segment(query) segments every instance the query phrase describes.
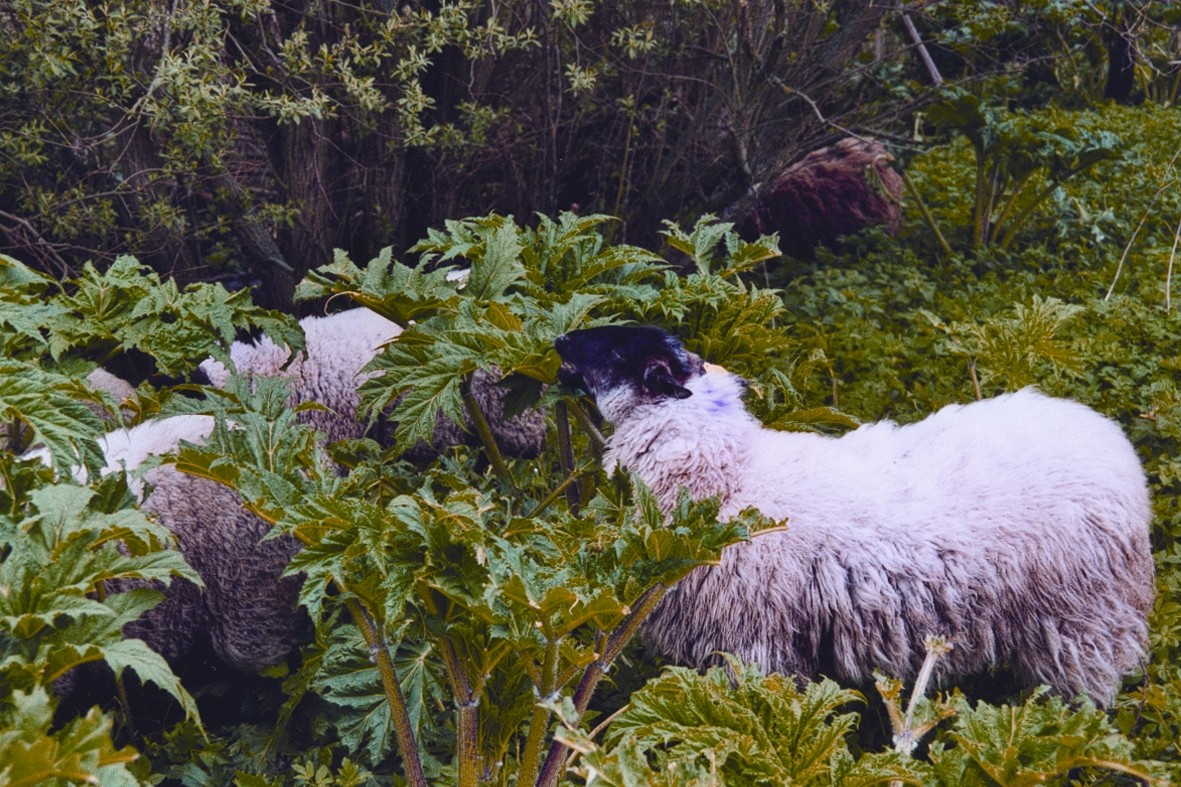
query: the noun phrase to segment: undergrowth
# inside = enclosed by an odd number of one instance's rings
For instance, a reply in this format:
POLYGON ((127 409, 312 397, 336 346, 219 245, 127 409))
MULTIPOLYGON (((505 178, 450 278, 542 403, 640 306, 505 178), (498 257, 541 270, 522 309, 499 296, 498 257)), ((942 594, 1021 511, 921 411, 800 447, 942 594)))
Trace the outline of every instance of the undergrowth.
POLYGON ((0 407, 8 448, 0 456, 0 783, 362 784, 541 784, 966 784, 1167 782, 1181 774, 1181 547, 1181 393, 1176 385, 1181 319, 1170 302, 1170 248, 1178 214, 1175 111, 1114 108, 1067 118, 1053 109, 1043 121, 1117 133, 1121 153, 1054 185, 1003 246, 973 247, 972 148, 953 141, 911 161, 907 171, 949 247, 943 249, 915 210, 896 239, 870 232, 809 263, 778 258, 773 237, 746 243, 713 218, 666 228, 663 254, 608 242, 608 217, 565 214, 526 226, 499 215, 450 222, 422 241, 403 262, 387 252, 361 266, 343 254, 305 279, 299 296, 368 306, 404 326, 403 336, 376 359, 362 395, 368 414, 395 404, 399 446, 430 436, 439 409, 459 418, 474 405, 465 383, 478 368, 503 374, 514 406, 540 406, 550 419, 545 452, 537 461, 506 459, 486 437, 480 448, 457 448, 425 467, 402 460, 399 450, 364 439, 328 447, 339 475, 273 389, 240 385, 201 399, 198 386, 141 386, 127 402, 90 393, 82 381, 95 364, 135 349, 182 378, 209 354, 223 360, 238 327, 257 327, 297 347, 290 321, 209 284, 178 292, 129 260, 60 284, 0 257, 0 407), (626 320, 659 324, 681 335, 690 348, 750 379, 750 407, 766 424, 837 434, 867 419, 916 420, 940 407, 1031 385, 1085 402, 1120 421, 1138 450, 1152 485, 1159 590, 1147 663, 1107 712, 1035 691, 1019 694, 1001 674, 934 693, 880 676, 876 688, 767 676, 734 660, 703 674, 658 663, 632 640, 645 615, 678 578, 759 529, 779 526, 752 513, 718 523, 716 501, 684 501, 667 521, 642 485, 600 472, 596 439, 580 400, 556 388, 555 337, 573 328, 626 320), (192 410, 213 413, 221 424, 204 446, 185 446, 174 459, 180 469, 235 487, 254 513, 305 545, 289 569, 305 576, 301 598, 316 625, 298 660, 255 676, 178 672, 118 629, 160 596, 159 592, 103 593, 106 579, 192 576, 163 531, 138 513, 121 475, 100 479, 97 437, 111 425, 192 410), (66 708, 71 668, 103 661, 119 676, 118 691, 103 705, 66 708), (182 721, 151 726, 151 703, 167 704, 182 721), (21 454, 34 443, 45 447, 50 466, 21 454))

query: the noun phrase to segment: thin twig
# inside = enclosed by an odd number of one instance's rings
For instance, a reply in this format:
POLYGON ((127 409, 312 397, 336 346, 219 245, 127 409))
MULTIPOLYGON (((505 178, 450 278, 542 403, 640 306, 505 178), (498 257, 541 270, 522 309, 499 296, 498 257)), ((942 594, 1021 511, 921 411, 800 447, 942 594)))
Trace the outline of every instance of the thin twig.
POLYGON ((1104 297, 1104 301, 1110 300, 1115 288, 1133 244, 1137 236, 1148 218, 1152 214, 1152 210, 1156 202, 1167 187, 1171 184, 1169 180, 1169 174, 1181 153, 1181 146, 1174 153, 1165 168, 1164 176, 1161 183, 1141 218, 1136 228, 1132 234, 1122 253, 1111 283, 1104 297))
POLYGON ((776 76, 772 76, 771 81, 775 84, 786 94, 799 96, 809 105, 820 122, 825 125, 836 129, 847 135, 864 142, 871 142, 868 138, 858 134, 850 129, 826 118, 815 101, 806 94, 796 88, 789 86, 776 76))
POLYGON ((1173 243, 1169 257, 1165 281, 1165 308, 1166 312, 1171 311, 1171 279, 1173 272, 1179 241, 1181 241, 1181 217, 1179 217, 1178 225, 1174 235, 1173 243))
POLYGON ((903 24, 915 47, 934 85, 941 86, 944 81, 929 53, 909 13, 910 9, 900 8, 900 14, 903 24))
POLYGON ((62 278, 68 277, 73 272, 69 264, 54 248, 52 243, 46 240, 42 234, 28 220, 0 209, 0 218, 17 224, 30 234, 34 242, 34 248, 47 257, 55 264, 62 278))

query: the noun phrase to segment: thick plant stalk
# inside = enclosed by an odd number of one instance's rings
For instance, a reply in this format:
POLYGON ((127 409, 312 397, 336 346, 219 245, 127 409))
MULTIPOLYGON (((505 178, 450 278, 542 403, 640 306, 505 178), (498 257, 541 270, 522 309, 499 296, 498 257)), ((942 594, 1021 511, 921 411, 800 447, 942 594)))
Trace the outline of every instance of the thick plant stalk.
MULTIPOLYGON (((555 418, 557 431, 559 459, 564 475, 572 476, 574 469, 574 462, 569 423, 569 409, 564 401, 557 401, 555 408, 555 418)), ((567 500, 570 510, 577 515, 580 500, 578 487, 573 486, 566 486, 567 500)))
POLYGON ((490 463, 500 479, 511 485, 512 479, 497 443, 488 423, 471 390, 471 375, 465 379, 462 388, 464 401, 477 433, 484 445, 490 463))
MULTIPOLYGON (((606 440, 587 414, 579 402, 570 402, 568 406, 570 412, 591 441, 592 453, 596 459, 601 459, 606 446, 606 440)), ((579 487, 579 500, 590 500, 595 492, 595 482, 593 476, 585 476, 579 487)))
POLYGON ((344 603, 362 635, 376 664, 394 726, 394 734, 403 762, 407 783, 413 787, 427 787, 428 783, 425 777, 406 702, 389 650, 372 619, 356 599, 346 598, 344 603))
POLYGON ((528 518, 535 517, 551 505, 565 492, 569 498, 570 489, 575 489, 574 503, 572 505, 572 513, 577 514, 577 490, 575 483, 584 473, 585 469, 575 469, 570 471, 559 485, 553 490, 528 514, 528 518))
POLYGON ((907 192, 915 201, 925 222, 932 231, 938 243, 948 257, 953 256, 953 250, 943 234, 925 202, 913 182, 903 169, 901 176, 907 192))
POLYGON ((479 780, 479 699, 456 651, 454 641, 445 637, 440 643, 440 649, 446 668, 456 704, 457 744, 457 787, 477 787, 479 780))
POLYGON ((1001 239, 997 245, 1002 250, 1008 249, 1020 228, 1027 222, 1039 205, 1043 203, 1063 181, 1056 180, 1035 195, 1034 199, 1028 202, 1010 221, 1001 239))
MULTIPOLYGON (((643 593, 630 612, 607 639, 598 658, 586 668, 572 699, 578 720, 584 714, 598 684, 608 668, 638 631, 640 626, 666 594, 668 587, 662 583, 658 583, 643 593)), ((551 745, 536 784, 540 787, 556 787, 565 770, 567 746, 555 740, 551 745)))
POLYGON ((992 227, 993 210, 997 194, 997 180, 999 173, 996 168, 990 168, 984 161, 984 150, 977 148, 977 161, 972 249, 981 249, 989 243, 992 227))
POLYGON ((606 440, 596 426, 593 424, 583 408, 576 403, 572 403, 569 408, 570 412, 574 415, 575 419, 590 438, 596 450, 600 452, 606 448, 606 440))
MULTIPOLYGON (((530 721, 526 742, 522 757, 517 783, 521 785, 527 785, 533 783, 537 777, 541 763, 541 754, 550 720, 550 711, 539 704, 535 705, 530 721)), ((538 688, 539 700, 552 697, 557 687, 557 667, 560 639, 549 638, 547 645, 538 688)))

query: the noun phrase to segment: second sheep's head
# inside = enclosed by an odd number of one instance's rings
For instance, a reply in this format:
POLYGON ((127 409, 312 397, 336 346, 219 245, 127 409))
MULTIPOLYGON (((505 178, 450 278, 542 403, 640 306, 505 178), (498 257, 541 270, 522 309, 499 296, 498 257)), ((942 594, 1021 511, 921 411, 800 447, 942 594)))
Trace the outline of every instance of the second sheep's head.
POLYGON ((556 338, 555 347, 563 362, 558 374, 560 382, 568 388, 590 394, 606 421, 616 423, 635 408, 705 394, 703 405, 709 408, 723 408, 736 404, 739 408, 747 384, 743 379, 718 366, 704 362, 698 355, 687 350, 675 336, 657 327, 612 325, 572 331, 556 338))

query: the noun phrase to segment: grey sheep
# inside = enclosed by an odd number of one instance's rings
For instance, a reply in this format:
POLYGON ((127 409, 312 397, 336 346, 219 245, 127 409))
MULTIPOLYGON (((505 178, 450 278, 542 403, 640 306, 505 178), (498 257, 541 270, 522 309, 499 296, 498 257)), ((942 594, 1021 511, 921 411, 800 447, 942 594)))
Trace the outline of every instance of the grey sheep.
MULTIPOLYGON (((182 440, 202 444, 214 427, 214 418, 205 415, 184 415, 149 421, 132 428, 109 433, 100 444, 107 462, 104 472, 127 468, 132 490, 142 497, 145 481, 153 487, 140 509, 157 517, 176 538, 177 548, 202 579, 204 589, 182 578, 174 578, 165 591, 165 600, 125 628, 124 635, 141 639, 175 665, 191 653, 200 638, 207 636, 214 651, 225 662, 247 673, 281 662, 301 640, 307 621, 298 608, 299 578, 280 576, 300 545, 289 535, 263 540, 271 526, 246 510, 238 493, 218 483, 180 472, 169 464, 152 469, 141 478, 132 472, 151 456, 175 452, 182 440)), ((143 585, 133 580, 110 583, 113 592, 143 585)))
MULTIPOLYGON (((175 664, 191 652, 198 638, 207 634, 220 659, 250 673, 282 661, 299 643, 307 620, 298 608, 299 578, 280 576, 300 545, 289 535, 263 540, 271 527, 246 510, 238 494, 215 482, 181 473, 169 465, 149 471, 143 479, 153 486, 141 509, 155 515, 177 538, 178 548, 204 581, 204 590, 180 578, 169 584, 165 600, 127 628, 126 635, 141 638, 175 664)), ((289 361, 290 351, 266 338, 254 343, 233 343, 231 357, 242 374, 287 377, 293 381, 292 404, 314 400, 327 408, 306 411, 302 418, 331 441, 364 436, 365 426, 357 419, 358 388, 367 376, 360 371, 400 330, 397 325, 364 308, 327 316, 302 319, 307 351, 289 361)), ((108 470, 138 468, 148 456, 171 453, 182 440, 201 443, 212 429, 213 419, 207 416, 176 416, 109 433, 102 442, 108 470)), ((529 457, 541 452, 545 423, 543 414, 533 409, 511 419, 502 418, 503 392, 492 375, 482 374, 473 381, 473 393, 502 449, 507 455, 529 457)), ((418 457, 474 439, 467 431, 441 417, 431 449, 421 445, 414 450, 418 457)), ((212 359, 201 366, 215 386, 225 386, 229 371, 212 359)))
POLYGON ((1116 423, 1083 406, 1028 390, 963 406, 950 406, 913 425, 870 423, 840 438, 767 430, 744 409, 742 378, 707 364, 659 328, 613 326, 570 332, 556 341, 565 383, 591 393, 605 419, 614 426, 603 464, 624 466, 647 484, 667 511, 684 486, 694 499, 720 495, 723 516, 752 506, 788 526, 725 550, 720 565, 697 568, 673 588, 651 616, 642 635, 651 648, 678 663, 702 667, 727 650, 772 671, 863 684, 876 668, 903 679, 915 678, 930 635, 949 637, 954 648, 935 665, 940 682, 1009 664, 1024 684, 1044 683, 1070 699, 1083 692, 1102 705, 1112 703, 1123 677, 1144 662, 1155 570, 1149 540, 1151 510, 1145 475, 1130 443, 1116 423))

